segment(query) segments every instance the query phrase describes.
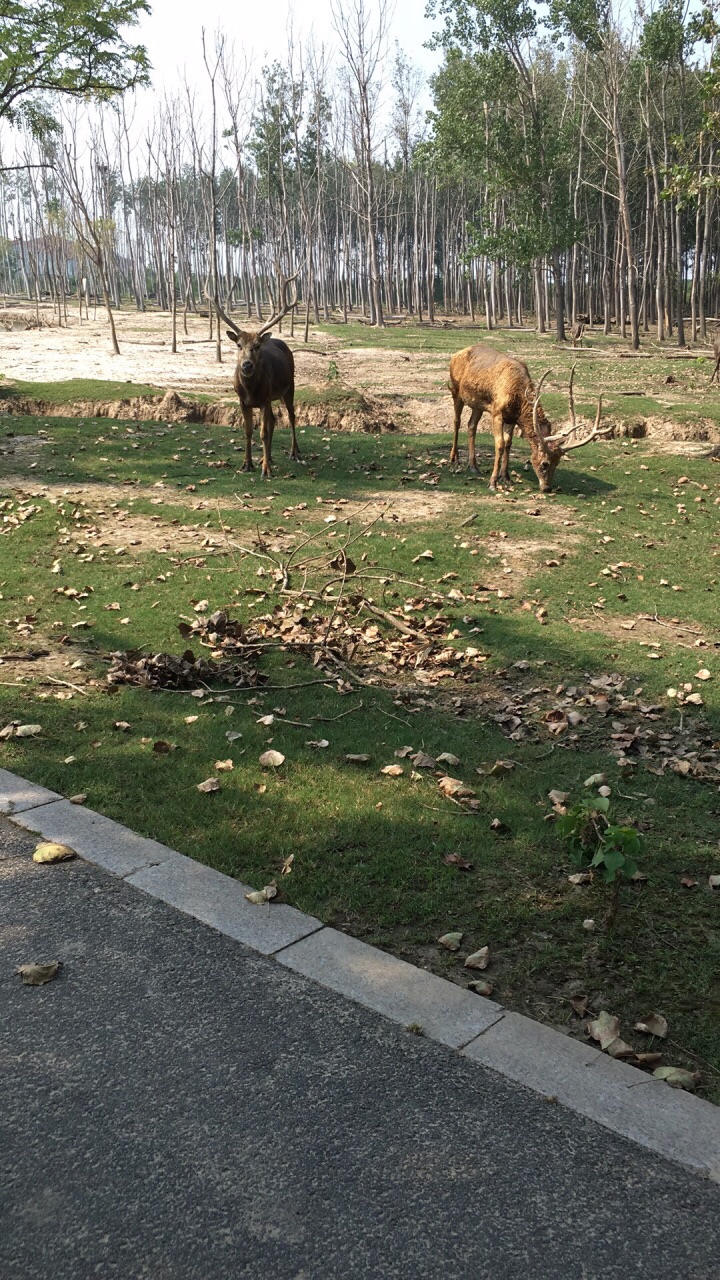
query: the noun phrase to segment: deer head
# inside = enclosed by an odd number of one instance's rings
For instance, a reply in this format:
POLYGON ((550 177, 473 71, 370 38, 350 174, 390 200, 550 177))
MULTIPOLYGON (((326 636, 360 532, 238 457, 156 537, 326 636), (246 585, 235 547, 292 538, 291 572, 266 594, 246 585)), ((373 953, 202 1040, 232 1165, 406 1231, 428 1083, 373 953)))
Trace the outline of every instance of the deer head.
POLYGON ((293 292, 292 299, 289 295, 290 286, 296 281, 297 274, 284 282, 282 292, 282 305, 259 330, 249 331, 240 330, 221 307, 217 298, 213 300, 218 313, 229 327, 226 331, 228 338, 238 347, 238 365, 243 379, 251 379, 255 372, 263 344, 270 338, 272 330, 286 314, 297 305, 297 287, 293 292))
POLYGON ((600 428, 602 409, 602 395, 598 399, 595 421, 591 431, 579 439, 571 439, 581 429, 576 417, 573 388, 576 365, 572 367, 569 385, 569 425, 556 433, 544 433, 542 427, 548 422, 539 403, 541 389, 550 372, 549 369, 541 378, 534 396, 532 410, 533 438, 531 442, 531 460, 539 482, 541 492, 547 492, 551 489, 556 467, 564 455, 575 449, 585 446, 594 440, 608 435, 613 430, 612 426, 600 428), (544 422, 538 421, 541 413, 544 422))

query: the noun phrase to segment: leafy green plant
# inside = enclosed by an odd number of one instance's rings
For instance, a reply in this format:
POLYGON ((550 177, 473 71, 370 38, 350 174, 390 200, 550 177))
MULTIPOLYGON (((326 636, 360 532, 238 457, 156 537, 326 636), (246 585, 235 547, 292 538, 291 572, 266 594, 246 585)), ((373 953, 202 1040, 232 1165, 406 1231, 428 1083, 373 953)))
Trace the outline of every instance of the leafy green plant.
POLYGON ((327 374, 327 381, 331 383, 338 382, 340 377, 338 365, 333 359, 329 363, 327 374))
POLYGON ((607 797, 594 795, 585 797, 558 819, 558 831, 566 843, 573 864, 581 868, 587 867, 601 871, 604 881, 613 887, 605 922, 607 929, 614 924, 619 904, 619 893, 623 879, 630 879, 638 872, 637 859, 643 852, 644 838, 634 827, 615 824, 609 820, 610 801, 607 797))

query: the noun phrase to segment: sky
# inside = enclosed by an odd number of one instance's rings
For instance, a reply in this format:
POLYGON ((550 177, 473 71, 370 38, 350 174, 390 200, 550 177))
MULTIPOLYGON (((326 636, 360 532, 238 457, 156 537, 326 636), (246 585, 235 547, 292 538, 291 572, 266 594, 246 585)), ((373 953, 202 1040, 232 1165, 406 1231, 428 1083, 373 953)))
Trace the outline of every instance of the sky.
MULTIPOLYGON (((189 81, 200 84, 202 77, 201 31, 203 26, 210 35, 219 27, 234 40, 238 51, 259 68, 275 59, 282 60, 287 48, 287 31, 291 23, 298 38, 313 32, 316 44, 335 45, 330 0, 257 0, 248 4, 233 4, 224 0, 151 0, 152 10, 132 30, 131 38, 145 44, 154 68, 153 83, 155 89, 173 89, 178 73, 186 70, 189 81)), ((433 32, 433 24, 424 16, 425 0, 395 0, 390 31, 391 42, 397 40, 406 57, 428 76, 439 65, 438 55, 422 47, 433 32)), ((370 14, 377 9, 378 0, 366 0, 370 14)))

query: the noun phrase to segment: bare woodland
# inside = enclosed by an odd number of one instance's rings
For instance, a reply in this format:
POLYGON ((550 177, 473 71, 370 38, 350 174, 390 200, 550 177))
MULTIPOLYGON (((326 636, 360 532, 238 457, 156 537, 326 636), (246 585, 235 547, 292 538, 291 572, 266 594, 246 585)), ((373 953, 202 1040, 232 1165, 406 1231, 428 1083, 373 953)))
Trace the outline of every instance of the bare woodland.
POLYGON ((204 313, 221 360, 217 306, 241 323, 262 323, 278 305, 286 279, 297 277, 298 303, 284 326, 305 339, 311 323, 356 320, 381 327, 409 316, 425 324, 456 315, 485 327, 533 325, 563 340, 582 319, 620 333, 636 348, 643 333, 682 345, 709 337, 708 322, 720 313, 720 209, 718 203, 718 28, 710 10, 689 14, 672 3, 580 23, 578 6, 557 5, 554 34, 519 5, 505 21, 486 6, 443 0, 436 7, 444 61, 432 83, 429 113, 420 75, 388 41, 388 10, 357 0, 336 10, 334 51, 288 38, 286 56, 265 69, 245 64, 229 36, 220 33, 204 39, 202 89, 178 82, 177 94, 158 102, 150 128, 138 128, 131 93, 102 106, 70 104, 57 109, 58 128, 41 140, 17 131, 4 136, 0 186, 0 290, 5 297, 52 303, 54 323, 62 326, 101 305, 108 314, 113 349, 119 348, 112 313, 123 306, 167 312, 173 352, 189 314, 204 313))

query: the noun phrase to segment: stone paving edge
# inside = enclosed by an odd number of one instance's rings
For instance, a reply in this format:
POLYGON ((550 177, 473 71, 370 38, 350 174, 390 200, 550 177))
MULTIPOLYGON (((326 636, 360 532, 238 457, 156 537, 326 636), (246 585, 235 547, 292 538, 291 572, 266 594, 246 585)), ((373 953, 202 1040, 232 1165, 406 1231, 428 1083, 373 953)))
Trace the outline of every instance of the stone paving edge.
POLYGON ((720 1183, 720 1108, 651 1077, 553 1029, 525 1017, 329 927, 288 905, 254 906, 244 898, 249 887, 128 828, 0 768, 0 812, 31 832, 71 845, 81 857, 123 878, 126 882, 258 952, 405 1027, 461 1052, 466 1058, 492 1070, 686 1168, 720 1183))

